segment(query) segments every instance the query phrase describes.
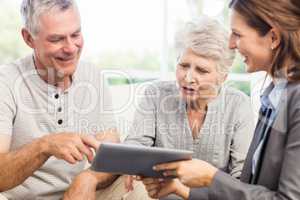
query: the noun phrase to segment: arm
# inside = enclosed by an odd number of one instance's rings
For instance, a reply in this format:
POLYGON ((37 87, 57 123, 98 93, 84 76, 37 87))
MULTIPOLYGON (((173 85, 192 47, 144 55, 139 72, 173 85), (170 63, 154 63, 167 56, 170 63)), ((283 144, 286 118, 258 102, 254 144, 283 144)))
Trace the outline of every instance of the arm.
MULTIPOLYGON (((182 183, 190 188, 194 188, 197 187, 197 189, 190 189, 186 192, 182 193, 178 193, 179 196, 190 199, 195 200, 201 199, 202 200, 209 200, 209 192, 208 187, 211 183, 212 179, 215 175, 218 170, 210 164, 206 162, 195 159, 191 159, 193 160, 173 162, 158 165, 154 166, 154 170, 158 171, 162 171, 165 177, 172 176, 176 176, 180 181, 182 183)), ((184 189, 179 190, 184 192, 184 189)))
MULTIPOLYGON (((174 176, 174 172, 179 180, 185 185, 191 188, 195 188, 190 191, 188 198, 192 200, 204 199, 225 200, 254 200, 261 200, 274 199, 272 198, 266 198, 266 196, 259 198, 255 195, 258 195, 264 194, 264 193, 269 190, 261 186, 252 185, 240 182, 239 180, 222 171, 217 169, 208 163, 204 161, 195 159, 188 161, 184 161, 174 162, 162 164, 155 166, 154 170, 159 171, 163 171, 164 177, 174 176), (256 194, 252 191, 258 190, 256 194)), ((271 193, 276 193, 274 192, 268 191, 271 193)))
MULTIPOLYGON (((88 199, 92 200, 96 198, 96 190, 105 188, 112 184, 118 177, 118 176, 107 173, 96 172, 89 169, 87 169, 76 176, 72 182, 72 183, 64 195, 64 200, 75 200, 88 199)), ((100 113, 99 126, 102 127, 102 132, 96 132, 95 137, 99 143, 104 142, 120 143, 120 136, 117 130, 117 126, 114 115, 111 94, 106 82, 104 79, 99 79, 100 90, 99 93, 102 98, 100 99, 104 101, 100 103, 103 105, 102 112, 100 113)))
MULTIPOLYGON (((87 169, 75 177, 67 191, 65 192, 64 196, 64 200, 76 200, 87 199, 94 200, 96 197, 96 190, 105 188, 112 184, 118 177, 119 176, 107 173, 97 172, 87 169)), ((109 142, 118 143, 120 142, 120 138, 118 133, 117 133, 115 129, 110 129, 110 130, 96 134, 96 139, 100 142, 109 142)))
POLYGON ((157 109, 156 102, 158 98, 157 99, 158 88, 155 87, 155 84, 151 84, 151 85, 146 87, 144 94, 140 96, 140 100, 135 112, 133 124, 129 132, 129 134, 125 140, 124 143, 130 144, 150 146, 153 146, 154 144, 155 139, 156 135, 156 115, 157 109))
MULTIPOLYGON (((257 185, 252 185, 245 183, 239 181, 220 171, 219 170, 213 179, 209 192, 210 198, 217 200, 241 200, 239 199, 252 200, 296 200, 300 199, 300 194, 298 188, 300 188, 300 174, 299 170, 300 156, 300 137, 299 133, 300 127, 300 107, 296 101, 289 105, 296 105, 296 109, 294 108, 293 112, 289 114, 288 118, 284 120, 289 124, 287 133, 275 133, 278 134, 286 134, 287 140, 286 147, 287 148, 283 149, 284 153, 284 159, 282 162, 282 168, 279 180, 278 188, 275 192, 265 187, 257 185)), ((288 113, 291 109, 289 107, 288 113)))
MULTIPOLYGON (((94 172, 94 171, 88 169, 82 173, 87 173, 95 177, 96 179, 96 187, 97 189, 101 189, 105 188, 113 183, 118 177, 117 175, 114 175, 107 173, 94 172)), ((103 132, 99 133, 96 135, 96 139, 100 142, 105 142, 120 143, 120 138, 119 133, 115 130, 117 129, 110 129, 110 130, 103 132)))
POLYGON ((35 141, 30 144, 26 145, 17 151, 9 152, 10 136, 4 135, 0 135, 0 145, 1 149, 0 156, 0 192, 2 192, 12 188, 20 184, 28 177, 32 175, 34 171, 41 167, 48 158, 47 156, 42 154, 43 148, 41 144, 37 141, 35 141))
POLYGON ((253 137, 255 125, 254 122, 254 117, 251 105, 250 100, 247 96, 242 95, 236 103, 235 105, 240 105, 237 109, 233 114, 236 120, 234 127, 234 134, 231 142, 230 151, 229 166, 228 164, 229 174, 232 176, 239 179, 241 174, 241 173, 245 160, 249 147, 253 137))
MULTIPOLYGON (((230 148, 230 155, 228 167, 229 173, 231 176, 239 179, 241 174, 241 173, 250 144, 252 140, 255 125, 254 124, 254 119, 253 112, 251 106, 250 99, 244 95, 240 95, 237 101, 234 105, 240 105, 236 108, 232 108, 233 115, 235 119, 234 132, 231 143, 230 148)), ((206 186, 201 188, 192 188, 190 192, 190 198, 191 200, 195 199, 199 199, 204 200, 209 198, 208 194, 209 190, 206 186)))
POLYGON ((20 184, 45 162, 49 158, 42 154, 43 149, 41 144, 37 141, 34 141, 30 144, 24 146, 18 150, 10 152, 11 137, 13 125, 13 120, 15 116, 16 112, 16 107, 14 98, 12 92, 9 87, 5 85, 1 80, 0 83, 0 89, 1 93, 0 104, 0 162, 0 192, 2 192, 12 188, 15 186, 20 184))
POLYGON ((83 159, 83 155, 87 156, 90 161, 94 158, 90 147, 94 148, 98 148, 98 143, 93 137, 70 133, 50 134, 46 136, 33 140, 29 143, 17 149, 10 150, 10 145, 13 131, 14 122, 17 112, 17 105, 12 90, 5 83, 0 80, 0 159, 0 192, 10 189, 20 184, 44 164, 50 156, 54 156, 59 159, 62 159, 72 164, 83 159))
MULTIPOLYGON (((144 92, 141 96, 137 96, 140 100, 135 112, 133 122, 131 128, 130 126, 129 135, 125 139, 124 143, 129 144, 135 145, 154 146, 156 135, 156 116, 157 108, 156 104, 157 100, 157 94, 158 88, 155 87, 155 84, 147 84, 147 86, 144 91, 144 92)), ((127 176, 125 180, 125 188, 129 191, 133 190, 133 176, 127 176)), ((140 85, 144 87, 146 85, 140 85)))
POLYGON ((110 185, 115 181, 118 176, 114 176, 110 174, 107 173, 95 172, 88 169, 76 176, 72 182, 72 183, 69 188, 65 193, 63 199, 66 200, 80 200, 84 199, 95 200, 96 198, 96 193, 97 189, 101 189, 105 188, 110 185))
MULTIPOLYGON (((75 164, 77 161, 81 161, 85 158, 83 155, 86 155, 90 162, 93 158, 93 154, 89 147, 96 149, 99 145, 93 137, 89 136, 79 136, 79 134, 71 133, 60 133, 58 134, 51 134, 38 139, 34 140, 30 143, 14 151, 9 151, 9 149, 3 150, 0 155, 0 191, 4 191, 12 188, 22 183, 26 179, 30 176, 38 169, 47 161, 49 157, 54 156, 59 159, 63 159, 71 164, 75 164)), ((7 144, 10 140, 10 136, 6 136, 6 139, 1 140, 5 147, 7 144)), ((0 137, 5 137, 3 135, 0 137)))
POLYGON ((188 199, 190 189, 184 185, 177 179, 166 179, 148 178, 138 177, 138 180, 142 180, 144 184, 149 196, 152 198, 158 199, 163 198, 169 195, 170 194, 175 194, 183 198, 184 199, 188 199))

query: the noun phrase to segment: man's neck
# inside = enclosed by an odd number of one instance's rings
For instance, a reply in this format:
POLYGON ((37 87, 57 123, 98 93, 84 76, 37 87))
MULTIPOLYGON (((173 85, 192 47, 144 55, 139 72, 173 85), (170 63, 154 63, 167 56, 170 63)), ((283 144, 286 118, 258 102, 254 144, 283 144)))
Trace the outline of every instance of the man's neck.
POLYGON ((49 69, 40 66, 37 61, 33 57, 35 67, 41 79, 45 81, 47 84, 52 85, 63 91, 67 89, 71 86, 73 79, 72 81, 72 76, 65 76, 53 68, 47 68, 49 69))
POLYGON ((64 91, 70 87, 72 83, 72 76, 68 76, 66 77, 65 77, 61 80, 53 82, 54 83, 48 83, 55 86, 62 91, 64 91))

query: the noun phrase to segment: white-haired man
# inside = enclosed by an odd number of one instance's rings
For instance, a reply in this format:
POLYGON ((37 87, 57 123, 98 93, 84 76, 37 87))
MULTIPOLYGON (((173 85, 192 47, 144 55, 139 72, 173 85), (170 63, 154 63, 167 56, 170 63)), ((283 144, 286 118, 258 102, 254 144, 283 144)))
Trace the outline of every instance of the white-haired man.
POLYGON ((116 126, 112 112, 110 96, 101 77, 101 72, 95 67, 79 62, 80 56, 83 46, 83 39, 79 12, 74 0, 23 0, 21 10, 25 25, 22 31, 23 38, 27 45, 33 49, 33 54, 2 67, 0 75, 0 192, 8 199, 43 199, 47 200, 58 199, 96 199, 96 189, 107 188, 99 192, 98 199, 119 199, 127 192, 119 186, 124 182, 111 174, 97 173, 84 169, 87 160, 91 161, 93 157, 92 149, 96 150, 101 141, 119 142, 119 138, 116 132, 116 126), (114 188, 118 188, 117 192, 114 188))

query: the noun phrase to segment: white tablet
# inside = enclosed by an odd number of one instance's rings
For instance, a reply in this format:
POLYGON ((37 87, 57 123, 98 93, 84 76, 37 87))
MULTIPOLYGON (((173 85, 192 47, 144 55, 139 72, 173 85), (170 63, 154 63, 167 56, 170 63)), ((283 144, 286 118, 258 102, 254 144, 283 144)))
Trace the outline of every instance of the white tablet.
POLYGON ((154 177, 156 178, 163 177, 162 173, 154 171, 152 168, 155 165, 163 163, 184 160, 188 160, 192 158, 193 151, 191 151, 152 147, 122 144, 108 143, 102 143, 97 151, 96 155, 92 163, 91 169, 95 171, 104 172, 108 172, 113 174, 117 174, 140 175, 146 177, 154 177))

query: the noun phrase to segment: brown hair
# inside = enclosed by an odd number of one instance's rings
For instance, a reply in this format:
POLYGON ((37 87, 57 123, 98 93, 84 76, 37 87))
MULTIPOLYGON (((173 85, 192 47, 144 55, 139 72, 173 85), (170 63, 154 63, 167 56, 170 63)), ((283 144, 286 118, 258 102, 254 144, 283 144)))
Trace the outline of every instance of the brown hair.
POLYGON ((279 75, 283 72, 286 78, 290 81, 300 80, 300 8, 298 0, 231 0, 229 7, 237 11, 240 15, 244 17, 248 25, 256 30, 262 36, 266 34, 275 26, 280 32, 281 41, 278 47, 274 51, 273 60, 270 73, 274 77, 281 76, 279 75))

